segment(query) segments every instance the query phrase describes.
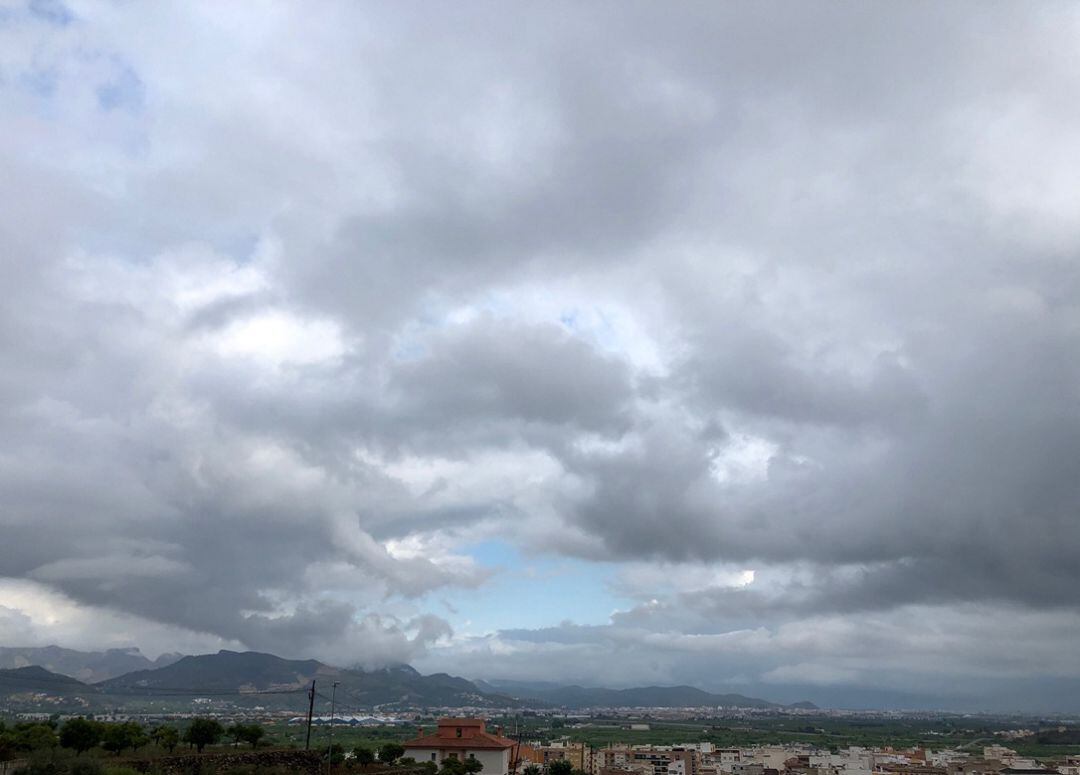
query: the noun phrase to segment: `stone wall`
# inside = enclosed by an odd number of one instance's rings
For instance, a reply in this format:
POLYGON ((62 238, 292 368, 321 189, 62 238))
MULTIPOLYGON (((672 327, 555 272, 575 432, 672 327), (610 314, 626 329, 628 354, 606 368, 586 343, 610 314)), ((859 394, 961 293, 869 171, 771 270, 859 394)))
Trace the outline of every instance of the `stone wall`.
MULTIPOLYGON (((320 750, 309 751, 290 749, 280 750, 247 750, 166 756, 152 759, 136 759, 112 760, 113 764, 127 766, 150 775, 226 775, 231 771, 239 770, 251 775, 255 775, 262 770, 271 770, 319 775, 327 770, 320 750)), ((425 767, 390 767, 374 764, 366 767, 347 768, 340 765, 333 767, 336 775, 429 775, 425 767)))
POLYGON ((212 773, 223 773, 239 769, 251 772, 263 769, 275 769, 317 775, 322 767, 321 752, 297 750, 245 751, 236 752, 174 755, 152 759, 138 759, 126 761, 122 763, 141 772, 159 775, 208 775, 212 773))

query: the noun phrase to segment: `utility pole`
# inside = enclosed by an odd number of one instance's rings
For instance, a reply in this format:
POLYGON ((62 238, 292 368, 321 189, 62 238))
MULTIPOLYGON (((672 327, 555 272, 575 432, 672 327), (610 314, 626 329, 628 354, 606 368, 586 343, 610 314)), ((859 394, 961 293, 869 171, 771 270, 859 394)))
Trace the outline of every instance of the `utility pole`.
POLYGON ((520 717, 515 717, 516 737, 516 743, 517 741, 513 764, 512 775, 517 775, 518 764, 521 758, 522 737, 523 731, 520 721, 520 717))
POLYGON ((309 691, 309 707, 307 715, 307 726, 305 750, 310 750, 310 744, 313 713, 313 708, 315 696, 315 680, 313 679, 311 687, 309 691))
POLYGON ((329 730, 328 757, 328 774, 332 772, 332 756, 333 734, 333 727, 335 710, 336 694, 336 688, 340 682, 334 680, 332 689, 331 708, 331 712, 329 730))

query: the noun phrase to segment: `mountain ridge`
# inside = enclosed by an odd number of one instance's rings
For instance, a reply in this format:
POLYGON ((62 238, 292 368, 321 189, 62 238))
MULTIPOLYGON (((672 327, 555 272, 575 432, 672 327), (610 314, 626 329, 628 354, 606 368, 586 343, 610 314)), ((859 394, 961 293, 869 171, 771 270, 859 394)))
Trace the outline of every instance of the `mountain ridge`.
POLYGON ((137 670, 163 667, 182 658, 182 654, 163 654, 153 660, 147 658, 137 647, 118 648, 87 652, 51 645, 39 647, 0 647, 0 669, 14 669, 35 665, 43 667, 51 672, 71 677, 81 681, 91 683, 109 679, 137 670))
POLYGON ((32 694, 43 694, 51 696, 61 696, 73 694, 92 694, 97 692, 95 688, 72 677, 50 671, 39 665, 32 665, 15 668, 0 668, 0 696, 32 694))
POLYGON ((479 687, 510 694, 517 699, 532 699, 567 708, 607 707, 733 707, 761 709, 777 709, 786 708, 817 709, 809 700, 786 705, 736 693, 717 694, 686 685, 664 686, 649 686, 615 689, 600 687, 585 687, 578 685, 564 685, 548 682, 522 682, 498 680, 476 681, 479 687))
POLYGON ((764 709, 800 708, 816 709, 815 704, 806 701, 786 705, 739 694, 715 694, 690 686, 648 686, 619 689, 504 680, 471 680, 441 672, 425 676, 406 663, 369 670, 337 667, 313 659, 293 660, 262 652, 221 650, 216 653, 184 656, 167 655, 153 662, 134 649, 86 653, 52 646, 38 649, 0 649, 0 655, 19 652, 24 660, 34 653, 53 662, 60 660, 85 672, 94 659, 109 658, 115 666, 125 659, 142 667, 97 681, 85 681, 45 665, 0 669, 0 693, 12 694, 33 684, 45 690, 123 697, 165 697, 198 694, 225 695, 269 701, 268 695, 305 693, 313 681, 338 682, 338 699, 342 706, 368 709, 410 707, 520 707, 528 705, 574 708, 598 707, 734 707, 764 709))
POLYGON ((239 652, 222 650, 217 653, 185 657, 163 668, 136 671, 94 685, 106 694, 149 697, 166 696, 173 692, 246 695, 264 700, 268 694, 290 694, 306 692, 312 681, 332 681, 338 684, 337 700, 341 707, 365 708, 477 706, 486 707, 509 707, 519 704, 507 695, 482 693, 470 680, 442 673, 425 676, 409 666, 393 666, 367 671, 357 668, 340 668, 314 660, 291 660, 260 652, 239 652))

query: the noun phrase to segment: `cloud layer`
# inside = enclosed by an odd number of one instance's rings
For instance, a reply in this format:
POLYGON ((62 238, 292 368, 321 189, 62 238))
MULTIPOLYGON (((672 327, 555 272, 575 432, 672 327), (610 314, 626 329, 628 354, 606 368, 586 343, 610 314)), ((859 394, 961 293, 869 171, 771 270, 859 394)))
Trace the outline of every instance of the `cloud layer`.
POLYGON ((919 701, 1038 704, 1040 680, 1080 680, 1065 654, 1080 628, 1080 373, 1080 289, 1074 41, 1080 18, 1069 5, 687 5, 677 12, 647 4, 547 5, 509 14, 487 6, 272 5, 257 12, 210 3, 171 8, 37 2, 0 6, 0 276, 7 291, 0 315, 0 617, 21 639, 214 647, 225 644, 367 664, 404 659, 475 676, 690 682, 862 700, 867 690, 924 692, 919 701), (484 540, 610 570, 605 583, 630 603, 607 621, 576 621, 573 600, 549 628, 472 633, 440 605, 498 585, 504 570, 469 549, 484 540))

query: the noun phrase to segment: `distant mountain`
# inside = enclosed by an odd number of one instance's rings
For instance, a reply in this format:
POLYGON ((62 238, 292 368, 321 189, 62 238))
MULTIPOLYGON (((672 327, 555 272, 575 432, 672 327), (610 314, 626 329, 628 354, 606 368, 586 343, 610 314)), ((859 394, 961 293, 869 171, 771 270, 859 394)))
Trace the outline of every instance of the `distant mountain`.
POLYGON ((171 692, 242 693, 282 690, 299 690, 310 684, 311 680, 323 676, 334 680, 342 671, 314 660, 287 660, 273 655, 256 652, 237 652, 222 650, 215 654, 186 656, 171 664, 160 668, 138 670, 98 683, 99 688, 110 694, 138 693, 143 694, 155 694, 171 692))
POLYGON ((91 683, 106 680, 132 671, 162 667, 181 659, 181 654, 166 654, 153 661, 144 656, 137 648, 111 649, 101 652, 83 652, 51 645, 44 647, 0 647, 0 669, 12 669, 36 665, 53 672, 91 683))
POLYGON ((344 672, 343 687, 347 698, 363 707, 386 706, 460 707, 465 706, 490 707, 513 707, 521 704, 500 692, 485 692, 466 679, 441 673, 424 676, 409 666, 402 665, 370 671, 356 669, 344 672))
POLYGON ((95 689, 71 677, 49 671, 39 666, 28 666, 12 669, 0 669, 0 696, 7 697, 13 695, 34 694, 39 693, 54 696, 65 696, 89 694, 95 693, 95 689))
POLYGON ((444 674, 424 676, 406 664, 370 671, 337 668, 314 660, 287 660, 268 653, 222 651, 214 654, 185 657, 166 667, 132 672, 97 684, 101 691, 109 695, 168 697, 202 693, 210 695, 233 694, 254 696, 258 693, 280 693, 281 696, 258 694, 259 702, 289 701, 289 693, 302 694, 315 679, 317 692, 329 694, 332 682, 339 682, 336 699, 343 710, 400 707, 510 707, 519 704, 505 695, 483 692, 468 680, 444 674))
MULTIPOLYGON (((56 695, 96 695, 102 698, 160 698, 186 702, 193 696, 209 695, 227 697, 233 702, 290 707, 306 706, 306 691, 314 679, 321 698, 329 694, 332 682, 339 682, 336 696, 340 710, 454 707, 510 708, 526 705, 546 705, 570 708, 601 707, 706 707, 781 708, 779 704, 738 694, 714 694, 689 686, 655 686, 626 689, 587 688, 546 682, 472 681, 443 673, 425 676, 406 664, 371 670, 338 668, 315 660, 289 660, 268 653, 224 651, 213 654, 162 659, 166 664, 156 665, 134 649, 86 654, 53 646, 39 649, 0 649, 0 665, 16 663, 13 669, 0 669, 0 696, 39 691, 56 695), (126 664, 137 665, 136 669, 87 684, 71 676, 72 672, 90 676, 111 672, 126 664), (38 659, 41 665, 26 666, 17 663, 38 659)), ((813 709, 813 703, 804 702, 787 707, 813 709)))
MULTIPOLYGON (((477 683, 481 689, 507 694, 519 700, 536 700, 553 705, 569 708, 609 707, 732 707, 765 709, 786 707, 780 704, 738 694, 714 694, 689 686, 653 686, 624 689, 588 688, 576 685, 568 686, 539 682, 490 681, 477 683)), ((813 708, 813 703, 804 702, 788 707, 813 708)))

